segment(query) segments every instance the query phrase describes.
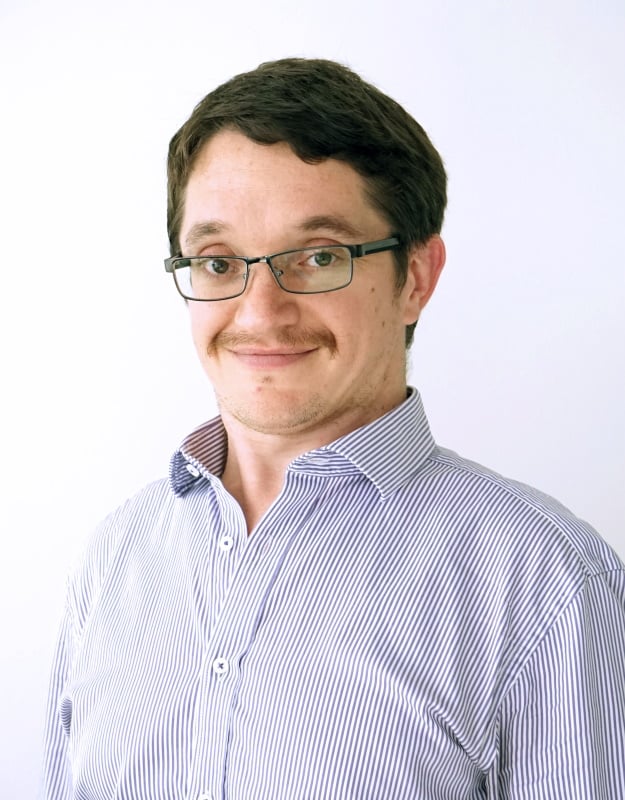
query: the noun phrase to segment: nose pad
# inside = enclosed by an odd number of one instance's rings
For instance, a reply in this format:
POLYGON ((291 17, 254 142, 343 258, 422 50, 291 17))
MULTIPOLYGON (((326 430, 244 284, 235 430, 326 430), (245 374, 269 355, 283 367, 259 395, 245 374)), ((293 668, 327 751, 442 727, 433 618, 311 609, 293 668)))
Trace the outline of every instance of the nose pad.
POLYGON ((273 267, 266 259, 259 259, 259 260, 248 266, 249 273, 247 285, 248 290, 252 280, 253 269, 258 265, 265 264, 272 278, 272 283, 282 292, 284 291, 280 284, 279 279, 284 273, 284 271, 273 267))

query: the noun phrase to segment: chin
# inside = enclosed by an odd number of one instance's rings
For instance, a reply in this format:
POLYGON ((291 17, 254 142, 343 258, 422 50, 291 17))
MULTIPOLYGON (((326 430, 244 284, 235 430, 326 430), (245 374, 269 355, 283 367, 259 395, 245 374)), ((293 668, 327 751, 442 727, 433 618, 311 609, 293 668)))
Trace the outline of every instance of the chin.
POLYGON ((309 427, 324 417, 324 410, 320 396, 315 396, 305 399, 300 396, 296 397, 282 395, 271 399, 255 398, 248 404, 237 402, 231 403, 224 399, 220 400, 220 410, 247 428, 261 433, 274 434, 284 434, 293 433, 309 427))

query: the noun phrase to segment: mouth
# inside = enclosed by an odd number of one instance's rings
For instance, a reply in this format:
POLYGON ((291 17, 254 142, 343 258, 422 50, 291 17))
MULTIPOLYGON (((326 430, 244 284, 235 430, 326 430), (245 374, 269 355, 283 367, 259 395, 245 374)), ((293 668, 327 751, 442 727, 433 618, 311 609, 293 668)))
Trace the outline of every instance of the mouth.
POLYGON ((230 351, 233 356, 242 364, 248 367, 259 369, 271 369, 284 367, 299 363, 315 352, 315 348, 303 350, 264 350, 244 348, 230 351))

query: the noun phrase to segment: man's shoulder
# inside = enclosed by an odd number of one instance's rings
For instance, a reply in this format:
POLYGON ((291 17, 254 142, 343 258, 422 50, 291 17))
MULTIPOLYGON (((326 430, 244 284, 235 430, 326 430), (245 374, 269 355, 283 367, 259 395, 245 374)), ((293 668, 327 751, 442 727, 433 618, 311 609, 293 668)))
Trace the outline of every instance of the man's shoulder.
POLYGON ((161 478, 146 485, 125 500, 99 523, 88 546, 88 551, 106 549, 130 530, 142 528, 162 512, 163 507, 169 503, 172 497, 171 484, 169 478, 161 478))
MULTIPOLYGON (((510 478, 447 449, 436 446, 419 478, 419 484, 425 484, 436 493, 449 521, 462 522, 465 531, 470 532, 474 542, 491 545, 499 550, 509 547, 519 555, 519 548, 528 553, 534 549, 546 555, 558 553, 561 558, 570 558, 582 572, 590 575, 606 570, 623 568, 622 563, 594 528, 555 498, 532 486, 510 478)), ((466 543, 471 546, 471 537, 466 543)))
POLYGON ((413 524, 414 548, 419 548, 419 538, 429 543, 429 568, 438 592, 445 594, 455 614, 481 620, 474 631, 489 630, 502 647, 501 657, 513 674, 567 609, 577 602, 582 603, 589 586, 598 593, 603 586, 622 605, 625 569, 620 559, 594 528, 554 498, 530 486, 507 477, 438 446, 407 489, 418 505, 417 519, 413 524))
POLYGON ((69 579, 70 600, 77 609, 85 608, 91 604, 99 591, 105 576, 111 564, 123 551, 136 546, 141 540, 150 535, 171 506, 174 497, 169 479, 163 478, 148 484, 128 498, 102 520, 91 533, 77 559, 69 579))

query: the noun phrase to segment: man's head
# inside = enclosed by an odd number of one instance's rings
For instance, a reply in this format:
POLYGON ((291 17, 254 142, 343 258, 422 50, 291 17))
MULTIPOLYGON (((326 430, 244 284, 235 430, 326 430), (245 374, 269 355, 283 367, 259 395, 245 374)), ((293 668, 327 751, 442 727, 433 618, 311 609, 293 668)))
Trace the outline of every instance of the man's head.
MULTIPOLYGON (((409 248, 426 242, 441 230, 446 202, 446 176, 441 158, 420 125, 398 104, 344 66, 326 60, 284 59, 260 65, 255 71, 236 76, 206 96, 170 143, 168 166, 168 231, 171 255, 181 253, 180 232, 188 180, 203 146, 220 130, 235 129, 259 144, 286 143, 305 162, 316 164, 330 158, 347 163, 363 177, 370 202, 385 218, 392 233, 399 235, 402 245, 395 258, 398 289, 405 283, 409 248)), ((413 324, 406 327, 406 345, 410 344, 415 329, 413 324)), ((267 186, 267 197, 270 202, 272 187, 267 186)))
POLYGON ((443 215, 445 178, 441 161, 422 130, 401 108, 343 67, 329 62, 293 60, 277 62, 230 81, 201 102, 171 144, 169 228, 173 260, 167 263, 188 303, 192 334, 201 361, 215 391, 226 429, 279 438, 308 450, 377 419, 401 403, 406 397, 406 339, 434 289, 444 261, 444 246, 438 234, 443 215), (402 242, 401 259, 396 259, 396 242, 402 242))

